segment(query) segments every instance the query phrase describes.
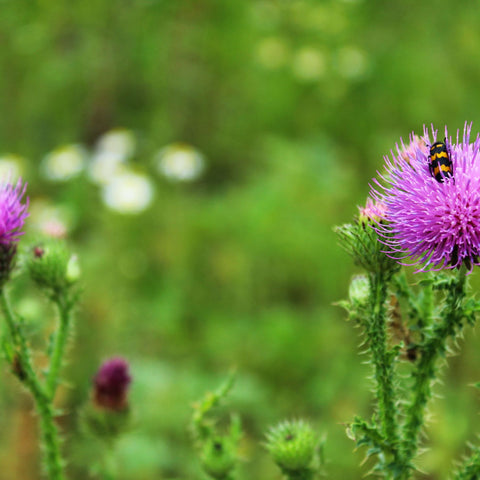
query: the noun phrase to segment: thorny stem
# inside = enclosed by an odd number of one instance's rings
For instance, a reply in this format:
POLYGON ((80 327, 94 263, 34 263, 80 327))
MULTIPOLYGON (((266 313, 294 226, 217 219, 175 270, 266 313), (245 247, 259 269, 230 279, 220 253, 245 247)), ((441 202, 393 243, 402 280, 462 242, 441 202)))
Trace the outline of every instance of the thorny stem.
MULTIPOLYGON (((466 275, 464 271, 460 269, 456 280, 453 285, 447 292, 446 305, 442 313, 441 322, 436 325, 431 334, 422 347, 421 357, 414 373, 414 383, 412 387, 413 394, 411 400, 406 409, 406 418, 403 428, 402 457, 405 465, 409 464, 414 457, 418 449, 419 437, 420 430, 424 422, 425 409, 428 401, 432 395, 432 384, 438 368, 437 363, 438 359, 446 354, 447 346, 447 340, 455 334, 457 328, 461 328, 464 315, 462 304, 465 294, 466 275)), ((407 469, 402 479, 410 478, 410 469, 407 469)))
POLYGON ((372 357, 374 366, 374 376, 376 383, 376 394, 378 406, 378 413, 381 425, 381 432, 390 446, 396 445, 398 441, 395 400, 394 383, 394 353, 387 350, 386 313, 387 282, 383 275, 377 274, 370 275, 371 289, 371 316, 367 326, 367 334, 369 346, 372 353, 372 357))
POLYGON ((476 479, 480 477, 480 451, 477 447, 471 456, 471 457, 466 460, 463 465, 461 469, 457 472, 455 476, 455 480, 472 480, 476 479))
POLYGON ((50 393, 40 381, 33 367, 31 355, 22 327, 21 321, 17 321, 10 306, 4 289, 0 290, 0 307, 4 315, 12 341, 19 357, 20 367, 22 369, 23 381, 33 396, 40 419, 41 434, 43 441, 44 456, 46 471, 50 480, 65 480, 63 469, 63 462, 60 453, 60 445, 58 431, 54 421, 54 412, 52 404, 52 395, 50 393))

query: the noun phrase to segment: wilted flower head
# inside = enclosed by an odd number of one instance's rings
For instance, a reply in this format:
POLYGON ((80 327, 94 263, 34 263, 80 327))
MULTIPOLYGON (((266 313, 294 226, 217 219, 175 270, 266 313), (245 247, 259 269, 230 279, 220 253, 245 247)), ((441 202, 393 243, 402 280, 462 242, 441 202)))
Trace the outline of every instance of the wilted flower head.
POLYGON ((430 162, 428 147, 435 142, 443 140, 433 128, 431 139, 428 130, 424 127, 424 139, 426 146, 420 141, 415 139, 407 149, 403 144, 401 149, 397 144, 397 153, 391 152, 392 158, 386 157, 386 174, 379 174, 380 180, 374 179, 371 195, 376 202, 384 205, 386 210, 379 215, 386 222, 378 223, 376 228, 391 255, 404 259, 410 256, 412 264, 420 265, 417 271, 435 270, 458 267, 464 263, 471 268, 475 264, 479 264, 480 244, 480 136, 470 143, 471 125, 465 125, 462 142, 457 131, 456 143, 453 143, 445 127, 445 135, 447 151, 452 164, 453 178, 444 177, 440 182, 432 176, 429 166, 430 162))
POLYGON ((127 396, 128 389, 131 379, 128 362, 122 358, 115 357, 104 362, 99 369, 94 379, 94 403, 98 406, 108 410, 123 410, 128 407, 127 396))

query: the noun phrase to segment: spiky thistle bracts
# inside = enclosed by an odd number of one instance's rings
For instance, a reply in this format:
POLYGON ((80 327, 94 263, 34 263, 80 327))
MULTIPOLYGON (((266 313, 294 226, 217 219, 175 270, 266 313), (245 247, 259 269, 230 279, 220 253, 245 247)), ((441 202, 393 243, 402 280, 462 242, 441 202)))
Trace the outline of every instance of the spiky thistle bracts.
POLYGON ((377 204, 383 207, 375 212, 383 220, 375 227, 384 244, 388 255, 398 258, 401 263, 418 265, 417 272, 459 267, 465 263, 469 270, 479 264, 480 246, 480 135, 471 144, 471 124, 465 126, 461 142, 457 131, 456 143, 453 143, 445 127, 445 142, 453 172, 451 176, 442 177, 441 182, 432 175, 429 145, 439 140, 438 132, 432 128, 431 136, 425 127, 423 141, 412 135, 410 145, 406 146, 402 141, 396 152, 391 151, 391 158, 385 157, 385 173, 378 173, 371 186, 371 196, 377 204))

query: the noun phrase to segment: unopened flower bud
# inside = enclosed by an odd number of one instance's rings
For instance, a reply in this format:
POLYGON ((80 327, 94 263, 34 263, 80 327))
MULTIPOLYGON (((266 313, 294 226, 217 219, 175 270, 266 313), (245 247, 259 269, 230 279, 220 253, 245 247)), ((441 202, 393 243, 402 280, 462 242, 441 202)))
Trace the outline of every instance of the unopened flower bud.
POLYGON ((64 291, 79 279, 80 271, 75 255, 71 255, 66 245, 62 240, 54 239, 47 239, 33 247, 30 254, 27 257, 27 267, 31 277, 40 287, 49 290, 54 293, 58 293, 64 291))
POLYGON ((313 460, 318 441, 317 436, 309 424, 301 420, 296 421, 286 421, 271 429, 267 435, 267 442, 266 446, 273 458, 276 464, 284 471, 292 473, 292 472, 309 471, 313 460))
POLYGON ((226 479, 235 467, 237 459, 236 452, 236 446, 229 437, 220 436, 216 436, 208 439, 203 447, 201 455, 201 461, 203 469, 212 477, 216 479, 226 479))
POLYGON ((370 295, 370 283, 368 277, 365 275, 357 275, 352 278, 349 288, 349 296, 350 302, 354 305, 358 305, 363 306, 368 302, 370 295))
POLYGON ((384 252, 385 246, 382 238, 377 231, 378 225, 382 225, 383 231, 382 237, 387 236, 388 225, 385 219, 385 207, 380 204, 374 204, 369 198, 365 207, 360 208, 359 216, 354 224, 347 224, 336 227, 335 230, 339 237, 340 244, 353 258, 355 263, 363 267, 367 272, 372 273, 381 274, 386 277, 390 277, 400 269, 400 265, 394 257, 392 253, 387 254, 384 252))
POLYGON ((77 255, 72 255, 69 260, 67 264, 66 277, 66 279, 68 282, 73 284, 79 280, 81 273, 81 271, 77 255))

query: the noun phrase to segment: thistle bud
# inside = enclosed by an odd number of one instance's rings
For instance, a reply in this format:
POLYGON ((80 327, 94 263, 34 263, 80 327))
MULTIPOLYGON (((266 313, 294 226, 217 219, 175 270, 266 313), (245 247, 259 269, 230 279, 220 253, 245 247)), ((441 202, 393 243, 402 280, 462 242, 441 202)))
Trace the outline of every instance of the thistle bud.
POLYGON ((42 288, 56 294, 65 291, 79 279, 80 273, 77 260, 75 255, 71 255, 66 245, 63 241, 56 239, 48 239, 33 246, 27 257, 26 265, 32 279, 42 288))
POLYGON ((229 478, 229 475, 235 467, 237 459, 236 448, 236 444, 229 437, 223 436, 214 436, 206 441, 203 447, 200 458, 203 469, 212 477, 216 479, 220 479, 229 478))
POLYGON ((359 215, 353 224, 347 224, 336 227, 335 230, 339 237, 340 244, 353 258, 355 263, 361 266, 369 273, 378 273, 390 277, 400 269, 400 265, 391 253, 386 254, 384 245, 376 227, 382 223, 384 232, 388 231, 388 226, 385 221, 385 207, 380 204, 374 204, 372 200, 368 199, 365 207, 359 207, 359 215))
POLYGON ((312 464, 318 442, 317 436, 309 424, 302 420, 296 421, 285 421, 270 430, 267 434, 267 442, 266 447, 272 456, 275 462, 283 472, 290 476, 298 474, 302 478, 308 478, 313 475, 312 464))

